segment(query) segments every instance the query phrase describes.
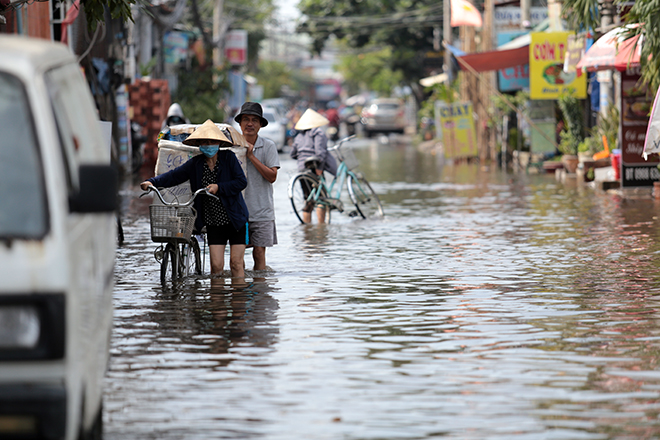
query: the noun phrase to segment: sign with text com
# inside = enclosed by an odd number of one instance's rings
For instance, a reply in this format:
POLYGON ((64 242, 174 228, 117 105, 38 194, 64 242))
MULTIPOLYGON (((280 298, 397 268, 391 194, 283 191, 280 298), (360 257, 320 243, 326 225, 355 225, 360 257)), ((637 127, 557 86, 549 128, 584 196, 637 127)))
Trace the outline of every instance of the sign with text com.
POLYGON ((245 65, 247 62, 248 34, 247 30, 233 30, 226 33, 225 44, 225 56, 228 62, 233 65, 245 65))
POLYGON ((478 153, 472 103, 468 101, 456 103, 446 103, 442 101, 436 101, 435 106, 435 116, 436 130, 442 132, 444 154, 446 158, 459 158, 476 157, 478 153))
POLYGON ((568 93, 579 99, 585 99, 587 88, 586 76, 582 71, 564 72, 564 65, 565 58, 568 48, 568 38, 571 32, 539 32, 530 34, 531 38, 529 49, 529 55, 530 99, 556 99, 564 93, 568 93))

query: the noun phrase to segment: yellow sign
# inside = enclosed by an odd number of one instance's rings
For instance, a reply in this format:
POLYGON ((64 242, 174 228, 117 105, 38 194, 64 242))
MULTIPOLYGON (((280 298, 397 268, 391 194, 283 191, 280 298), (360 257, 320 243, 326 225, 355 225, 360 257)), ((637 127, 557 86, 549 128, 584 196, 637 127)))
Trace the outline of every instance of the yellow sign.
POLYGON ((436 119, 436 125, 442 132, 444 152, 446 158, 456 158, 475 157, 478 153, 473 115, 473 110, 471 102, 454 103, 450 104, 440 101, 436 101, 435 109, 436 119))
POLYGON ((587 89, 586 74, 580 70, 571 72, 564 72, 564 63, 568 47, 568 38, 571 32, 540 32, 531 34, 529 52, 530 99, 556 99, 565 92, 579 99, 585 99, 587 89))

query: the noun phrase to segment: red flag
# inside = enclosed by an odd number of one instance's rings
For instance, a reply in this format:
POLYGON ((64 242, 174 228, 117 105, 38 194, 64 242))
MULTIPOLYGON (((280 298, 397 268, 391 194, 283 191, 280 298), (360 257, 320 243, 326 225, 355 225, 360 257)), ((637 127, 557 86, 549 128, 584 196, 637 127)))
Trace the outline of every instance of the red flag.
POLYGON ((476 7, 466 0, 451 0, 451 12, 450 25, 453 27, 464 25, 465 26, 471 26, 480 27, 484 24, 480 13, 476 8, 476 7))

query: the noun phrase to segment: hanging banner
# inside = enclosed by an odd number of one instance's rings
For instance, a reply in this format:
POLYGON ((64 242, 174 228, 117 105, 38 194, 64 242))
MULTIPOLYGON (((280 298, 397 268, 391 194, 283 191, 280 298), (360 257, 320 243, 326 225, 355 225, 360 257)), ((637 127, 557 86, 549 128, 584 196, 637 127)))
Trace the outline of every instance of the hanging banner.
POLYGON ((565 58, 564 63, 564 71, 569 73, 576 72, 577 70, 576 66, 585 53, 586 37, 582 36, 573 35, 569 35, 567 43, 567 49, 565 58))
POLYGON ((556 99, 564 93, 568 93, 579 99, 585 99, 587 90, 586 75, 580 70, 573 72, 564 72, 564 66, 565 58, 568 47, 568 38, 571 32, 539 32, 530 34, 531 38, 529 50, 530 99, 556 99))
POLYGON ((186 33, 174 31, 166 32, 163 38, 163 44, 165 63, 172 64, 177 64, 182 61, 186 60, 189 43, 188 35, 186 33))
POLYGON ((442 101, 436 101, 435 106, 435 112, 436 126, 441 128, 445 158, 459 158, 476 157, 478 153, 472 103, 468 102, 453 103, 449 104, 442 101))
MULTIPOLYGON (((505 30, 510 30, 519 31, 521 26, 522 18, 522 12, 520 7, 514 6, 499 6, 494 8, 494 26, 496 31, 505 30)), ((530 22, 529 24, 531 27, 539 25, 542 21, 548 18, 548 7, 540 6, 534 6, 530 8, 530 22)))
POLYGON ((248 34, 247 30, 234 30, 227 32, 225 42, 225 56, 228 62, 233 65, 245 65, 247 61, 248 34))
POLYGON ((619 135, 619 143, 621 147, 620 175, 622 187, 641 186, 652 186, 654 181, 660 181, 660 173, 657 166, 660 162, 657 155, 650 155, 646 161, 643 156, 653 98, 647 87, 640 82, 639 68, 633 68, 621 73, 621 103, 619 135))
MULTIPOLYGON (((498 73, 498 84, 500 92, 506 92, 520 90, 529 88, 529 64, 526 64, 499 70, 498 73)), ((519 36, 527 34, 527 31, 516 30, 518 31, 513 31, 497 32, 497 45, 500 46, 510 42, 519 36)))

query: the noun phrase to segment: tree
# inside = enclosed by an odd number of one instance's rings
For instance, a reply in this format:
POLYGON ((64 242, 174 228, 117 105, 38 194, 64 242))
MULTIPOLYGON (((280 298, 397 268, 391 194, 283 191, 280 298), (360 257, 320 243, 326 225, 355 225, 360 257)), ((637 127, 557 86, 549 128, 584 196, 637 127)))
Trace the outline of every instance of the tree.
POLYGON ((202 66, 198 62, 194 57, 189 69, 184 65, 180 66, 179 75, 179 85, 173 97, 173 102, 179 102, 186 116, 193 123, 201 123, 208 119, 218 122, 225 120, 227 116, 219 104, 223 98, 229 86, 227 79, 227 69, 217 69, 208 64, 202 66))
MULTIPOLYGON (((224 2, 223 19, 227 24, 229 29, 244 29, 248 31, 248 70, 253 70, 257 67, 259 46, 266 37, 264 25, 272 19, 275 8, 273 0, 243 0, 239 2, 224 2)), ((214 2, 209 1, 193 0, 192 17, 188 17, 188 22, 192 22, 201 32, 206 47, 210 45, 213 25, 212 21, 214 2)))
POLYGON ((144 6, 148 5, 147 0, 110 0, 106 1, 96 0, 81 0, 80 3, 85 13, 88 27, 91 31, 95 30, 99 22, 105 22, 105 7, 107 7, 113 19, 120 19, 123 21, 133 21, 131 6, 138 4, 144 6))
POLYGON ((656 56, 660 53, 660 28, 657 23, 660 23, 660 0, 647 0, 643 1, 638 1, 633 4, 629 12, 625 17, 626 23, 640 23, 639 27, 631 28, 628 37, 639 34, 643 34, 644 38, 641 50, 640 62, 642 70, 642 79, 648 83, 654 91, 660 86, 660 57, 656 56))
MULTIPOLYGON (((418 81, 429 73, 423 66, 424 53, 433 50, 433 28, 442 25, 442 3, 435 0, 421 0, 413 2, 409 0, 336 0, 331 2, 326 0, 301 0, 299 7, 306 20, 298 27, 298 31, 307 33, 312 37, 314 50, 319 53, 330 35, 334 35, 345 42, 352 49, 362 49, 370 46, 390 48, 391 55, 387 62, 387 67, 392 72, 400 72, 404 81, 412 86, 417 85, 418 81)), ((420 102, 423 98, 423 91, 418 87, 413 87, 420 102)))
POLYGON ((299 71, 293 70, 283 62, 263 60, 259 62, 257 71, 254 75, 263 87, 263 99, 282 97, 282 88, 286 86, 292 91, 298 92, 315 83, 312 77, 302 75, 299 71))
MULTIPOLYGON (((651 55, 660 53, 660 27, 656 24, 660 23, 660 0, 635 1, 623 17, 625 24, 637 23, 639 26, 631 28, 627 31, 626 39, 638 34, 644 35, 640 60, 643 81, 649 84, 652 89, 657 89, 660 85, 660 57, 651 55)), ((562 7, 563 15, 575 30, 597 30, 601 33, 606 30, 600 30, 601 18, 601 11, 599 7, 599 0, 564 0, 562 7)), ((624 0, 615 0, 615 5, 623 6, 624 0)))
POLYGON ((353 95, 365 90, 371 90, 385 96, 391 95, 393 89, 403 82, 403 73, 400 71, 393 71, 389 66, 389 61, 392 57, 392 50, 389 46, 379 50, 341 56, 338 65, 335 66, 338 72, 342 74, 349 94, 353 95))

